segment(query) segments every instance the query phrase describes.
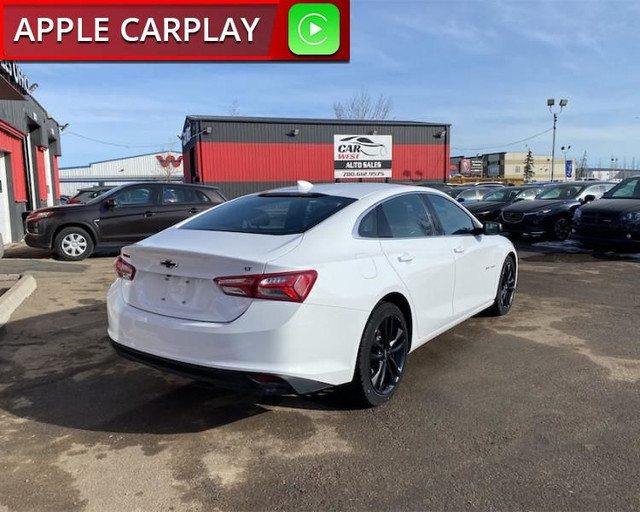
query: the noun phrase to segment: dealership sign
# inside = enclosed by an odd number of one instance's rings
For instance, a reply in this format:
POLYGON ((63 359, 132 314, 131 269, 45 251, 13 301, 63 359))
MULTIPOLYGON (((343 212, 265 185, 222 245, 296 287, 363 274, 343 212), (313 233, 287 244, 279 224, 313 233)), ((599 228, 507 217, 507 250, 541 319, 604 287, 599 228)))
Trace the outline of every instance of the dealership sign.
POLYGON ((334 178, 339 179, 384 178, 392 178, 392 136, 383 135, 334 135, 334 178))
POLYGON ((0 60, 0 74, 6 79, 23 94, 28 94, 30 85, 27 77, 19 66, 15 62, 4 60, 0 60))

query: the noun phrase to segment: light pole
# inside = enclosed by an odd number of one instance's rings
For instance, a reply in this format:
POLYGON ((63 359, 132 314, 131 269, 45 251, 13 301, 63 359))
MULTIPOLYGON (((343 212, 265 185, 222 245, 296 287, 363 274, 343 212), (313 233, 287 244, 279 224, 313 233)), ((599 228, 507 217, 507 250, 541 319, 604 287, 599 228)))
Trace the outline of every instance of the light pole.
POLYGON ((562 145, 561 150, 564 154, 565 175, 566 178, 567 159, 567 154, 570 149, 571 149, 571 145, 567 145, 569 146, 563 146, 562 145))
POLYGON ((554 121, 553 126, 553 143, 552 152, 551 175, 551 182, 555 181, 554 180, 555 150, 556 140, 557 123, 559 114, 561 113, 568 104, 568 99, 561 99, 559 102, 560 110, 555 112, 553 108, 555 105, 555 99, 552 98, 547 100, 547 105, 549 108, 549 110, 553 116, 554 121))

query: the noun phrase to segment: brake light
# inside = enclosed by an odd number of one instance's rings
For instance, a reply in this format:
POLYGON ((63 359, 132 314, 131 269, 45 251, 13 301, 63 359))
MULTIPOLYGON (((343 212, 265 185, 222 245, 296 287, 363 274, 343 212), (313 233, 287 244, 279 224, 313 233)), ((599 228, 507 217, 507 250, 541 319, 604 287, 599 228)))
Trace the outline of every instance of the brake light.
POLYGON ((131 281, 135 278, 136 268, 132 265, 124 260, 122 257, 118 257, 114 265, 116 272, 120 278, 131 281))
POLYGON ((226 295, 295 302, 302 303, 308 296, 317 278, 317 273, 314 269, 307 271, 257 275, 222 277, 213 280, 226 295))

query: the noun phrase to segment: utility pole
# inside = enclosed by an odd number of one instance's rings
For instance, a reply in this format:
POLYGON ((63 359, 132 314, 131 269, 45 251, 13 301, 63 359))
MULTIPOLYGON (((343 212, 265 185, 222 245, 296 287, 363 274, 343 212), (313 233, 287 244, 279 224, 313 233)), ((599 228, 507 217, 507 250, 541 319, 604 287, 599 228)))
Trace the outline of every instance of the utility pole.
POLYGON ((553 116, 553 142, 552 151, 551 174, 551 182, 555 181, 554 180, 555 154, 556 138, 557 124, 559 115, 564 109, 568 104, 568 99, 562 99, 559 101, 560 111, 554 111, 553 108, 555 105, 555 99, 552 98, 547 100, 547 105, 549 108, 549 110, 553 116))

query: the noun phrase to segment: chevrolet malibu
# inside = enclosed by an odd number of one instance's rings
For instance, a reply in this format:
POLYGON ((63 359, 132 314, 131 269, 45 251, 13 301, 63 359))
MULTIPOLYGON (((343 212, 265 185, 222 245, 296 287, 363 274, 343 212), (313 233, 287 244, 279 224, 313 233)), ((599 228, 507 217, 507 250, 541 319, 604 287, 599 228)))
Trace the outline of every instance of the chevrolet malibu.
POLYGON ((417 187, 372 183, 321 185, 300 182, 298 186, 247 196, 225 203, 138 243, 124 248, 115 264, 118 277, 108 293, 109 336, 116 351, 125 357, 163 370, 229 387, 257 389, 269 393, 307 393, 342 384, 362 405, 375 406, 387 402, 395 392, 405 371, 408 354, 433 338, 486 309, 496 315, 508 314, 514 299, 517 277, 517 257, 512 243, 499 234, 500 224, 481 224, 454 200, 439 191, 417 187))

